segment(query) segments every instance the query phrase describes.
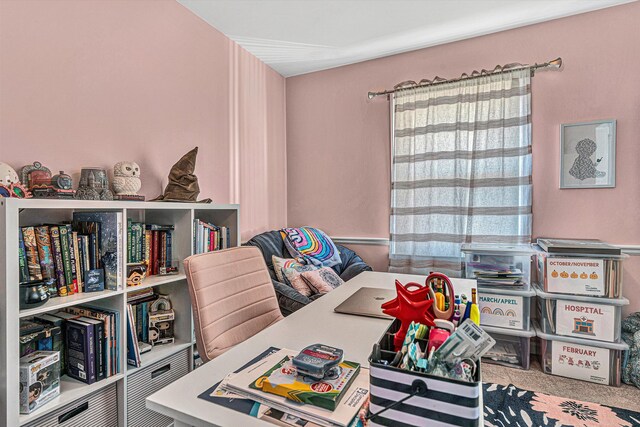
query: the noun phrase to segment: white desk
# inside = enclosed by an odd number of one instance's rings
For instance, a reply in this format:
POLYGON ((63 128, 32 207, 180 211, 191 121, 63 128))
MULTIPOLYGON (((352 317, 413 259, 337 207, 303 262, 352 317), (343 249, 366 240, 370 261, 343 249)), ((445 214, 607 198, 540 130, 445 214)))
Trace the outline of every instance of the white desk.
POLYGON ((271 424, 199 398, 197 396, 259 354, 271 346, 298 350, 315 343, 322 343, 344 349, 345 358, 361 363, 364 367, 368 367, 368 358, 373 344, 379 339, 391 321, 387 320, 334 313, 333 309, 362 286, 370 287, 393 288, 396 277, 404 283, 411 281, 424 282, 424 276, 404 275, 393 273, 363 272, 357 277, 253 337, 147 398, 146 403, 147 408, 175 419, 175 427, 193 426, 198 427, 225 426, 242 427, 263 426, 271 424))

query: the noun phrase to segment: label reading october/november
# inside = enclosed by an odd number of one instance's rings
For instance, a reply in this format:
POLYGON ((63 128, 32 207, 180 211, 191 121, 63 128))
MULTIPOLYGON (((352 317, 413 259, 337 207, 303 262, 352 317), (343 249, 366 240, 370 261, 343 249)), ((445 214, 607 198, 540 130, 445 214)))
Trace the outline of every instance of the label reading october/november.
POLYGON ((547 258, 547 271, 546 276, 548 292, 564 293, 594 296, 601 296, 605 295, 604 267, 604 259, 572 258, 547 258))
POLYGON ((610 380, 610 349, 586 346, 558 341, 552 341, 552 374, 562 376, 608 385, 610 380))

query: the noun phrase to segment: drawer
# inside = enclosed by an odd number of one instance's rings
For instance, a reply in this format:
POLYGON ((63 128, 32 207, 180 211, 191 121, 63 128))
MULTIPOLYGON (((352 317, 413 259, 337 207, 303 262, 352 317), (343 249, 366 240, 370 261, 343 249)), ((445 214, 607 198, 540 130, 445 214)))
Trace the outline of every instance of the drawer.
POLYGON ((174 421, 172 419, 147 409, 145 405, 145 398, 185 375, 189 372, 189 349, 187 348, 173 355, 146 367, 128 377, 127 384, 127 421, 128 427, 167 427, 174 421))
POLYGON ((55 411, 22 427, 85 427, 89 426, 112 427, 117 427, 118 423, 118 412, 117 391, 116 384, 114 383, 82 399, 62 407, 55 411))

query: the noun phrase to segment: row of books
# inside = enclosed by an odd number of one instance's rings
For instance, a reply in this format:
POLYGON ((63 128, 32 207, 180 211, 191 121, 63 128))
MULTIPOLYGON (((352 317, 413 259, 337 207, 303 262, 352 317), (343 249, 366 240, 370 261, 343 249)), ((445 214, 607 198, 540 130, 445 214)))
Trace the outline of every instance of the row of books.
POLYGON ((290 361, 298 352, 284 349, 280 350, 272 347, 261 354, 238 371, 227 375, 224 380, 209 389, 199 397, 214 403, 249 414, 276 425, 295 425, 337 427, 363 426, 368 408, 369 382, 368 370, 353 362, 342 362, 337 376, 316 381, 310 381, 308 377, 298 374, 290 361))
POLYGON ((122 212, 74 212, 72 223, 20 227, 19 233, 19 275, 21 283, 43 280, 49 282, 49 297, 70 295, 75 293, 99 290, 84 286, 95 282, 90 279, 92 271, 100 270, 104 272, 104 288, 112 290, 122 289, 122 279, 119 273, 122 263, 120 250, 122 235, 122 212))
POLYGON ((135 292, 129 293, 127 299, 127 313, 128 317, 127 330, 127 340, 128 344, 127 363, 135 367, 141 367, 141 361, 140 355, 145 352, 151 350, 154 345, 159 344, 173 343, 173 323, 174 315, 173 310, 152 311, 153 303, 169 303, 168 296, 157 294, 152 287, 135 292), (163 318, 163 323, 158 323, 159 315, 163 318), (152 338, 151 334, 156 334, 152 338))
POLYGON ((160 274, 163 269, 172 266, 172 233, 174 229, 174 225, 145 224, 128 220, 127 227, 127 263, 132 264, 144 263, 147 267, 147 275, 155 275, 160 274))
POLYGON ((149 327, 148 323, 149 307, 153 302, 158 299, 158 295, 154 292, 153 288, 149 288, 129 294, 127 300, 128 303, 131 307, 133 314, 133 322, 135 334, 137 338, 137 341, 148 343, 149 341, 149 327))
POLYGON ((120 359, 120 315, 119 311, 100 308, 78 306, 66 308, 57 312, 38 315, 28 320, 22 320, 20 326, 20 357, 39 350, 48 351, 60 351, 61 363, 61 373, 88 384, 108 378, 121 372, 120 359))
POLYGON ((198 219, 194 219, 194 253, 197 254, 209 252, 217 250, 229 248, 231 243, 230 230, 227 226, 215 226, 217 225, 198 219))

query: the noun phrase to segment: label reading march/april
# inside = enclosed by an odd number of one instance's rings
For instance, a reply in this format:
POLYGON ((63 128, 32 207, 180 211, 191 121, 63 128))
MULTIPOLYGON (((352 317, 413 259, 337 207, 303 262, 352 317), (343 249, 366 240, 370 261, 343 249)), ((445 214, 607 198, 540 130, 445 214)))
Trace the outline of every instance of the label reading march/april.
POLYGON ((523 317, 523 296, 498 295, 487 294, 479 296, 479 305, 481 321, 481 325, 490 326, 494 326, 513 329, 523 329, 524 320, 523 317))
POLYGON ((605 348, 592 347, 558 341, 552 341, 552 374, 562 376, 608 385, 610 378, 610 350, 605 348))
POLYGON ((567 293, 580 295, 599 296, 605 295, 604 266, 604 259, 571 258, 547 258, 547 271, 546 276, 548 292, 567 293))

